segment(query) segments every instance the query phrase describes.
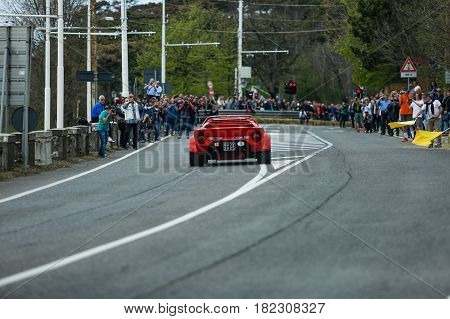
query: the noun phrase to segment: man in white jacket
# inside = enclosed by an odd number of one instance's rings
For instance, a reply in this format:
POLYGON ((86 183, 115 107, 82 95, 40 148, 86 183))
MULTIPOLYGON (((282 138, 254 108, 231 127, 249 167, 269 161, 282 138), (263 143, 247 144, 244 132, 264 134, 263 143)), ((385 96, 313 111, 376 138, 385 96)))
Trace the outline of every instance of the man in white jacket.
POLYGON ((137 150, 138 144, 137 145, 138 139, 138 131, 139 131, 138 127, 140 119, 139 108, 138 103, 134 101, 134 96, 130 93, 128 98, 128 102, 123 105, 123 109, 125 114, 126 128, 125 140, 125 149, 129 149, 126 144, 129 140, 130 136, 130 131, 133 130, 133 149, 137 150))

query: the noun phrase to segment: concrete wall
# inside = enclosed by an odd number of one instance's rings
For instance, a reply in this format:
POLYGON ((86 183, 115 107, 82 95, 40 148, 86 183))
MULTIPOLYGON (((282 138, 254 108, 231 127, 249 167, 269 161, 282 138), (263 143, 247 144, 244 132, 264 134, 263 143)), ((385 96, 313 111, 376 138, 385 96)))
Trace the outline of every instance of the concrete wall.
MULTIPOLYGON (((49 165, 55 160, 63 160, 69 158, 82 157, 91 154, 97 154, 99 147, 99 139, 96 129, 97 125, 92 123, 92 126, 81 126, 69 127, 61 129, 52 129, 48 131, 35 131, 29 133, 29 148, 28 161, 30 165, 49 165)), ((21 142, 22 134, 18 132, 11 134, 0 134, 0 171, 4 171, 12 169, 16 165, 20 165, 22 160, 21 147, 21 142)), ((117 124, 111 124, 113 141, 118 141, 119 138, 118 133, 117 124)), ((111 150, 117 148, 117 143, 108 143, 111 150)))

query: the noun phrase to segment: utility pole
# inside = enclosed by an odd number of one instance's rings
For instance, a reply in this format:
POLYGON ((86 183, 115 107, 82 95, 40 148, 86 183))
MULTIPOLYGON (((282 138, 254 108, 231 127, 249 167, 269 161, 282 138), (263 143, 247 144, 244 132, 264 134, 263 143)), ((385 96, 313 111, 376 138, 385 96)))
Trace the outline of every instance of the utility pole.
POLYGON ((58 33, 57 38, 58 42, 57 55, 58 53, 57 76, 57 128, 64 128, 64 31, 63 8, 63 0, 58 0, 58 33))
MULTIPOLYGON (((92 64, 91 63, 91 8, 91 3, 88 3, 87 8, 87 55, 86 53, 87 61, 86 70, 91 71, 92 64)), ((92 86, 91 82, 86 82, 87 83, 86 100, 86 118, 89 123, 91 121, 92 101, 92 86)))
POLYGON ((239 0, 239 13, 238 34, 238 50, 237 55, 238 53, 237 70, 237 82, 238 98, 242 97, 242 53, 243 31, 243 0, 239 0))
POLYGON ((121 7, 121 20, 122 42, 122 96, 127 97, 129 93, 129 83, 128 60, 128 53, 127 30, 127 19, 126 0, 122 0, 121 7))
POLYGON ((166 19, 165 0, 162 0, 162 33, 161 62, 161 83, 163 84, 163 88, 165 91, 166 75, 166 52, 165 48, 166 44, 166 19))
MULTIPOLYGON (((50 55, 51 46, 50 39, 50 17, 46 17, 46 22, 45 47, 45 76, 44 105, 44 130, 49 130, 51 127, 50 118, 51 120, 51 83, 50 72, 51 74, 50 55)), ((46 15, 50 15, 50 0, 46 0, 46 15)))
MULTIPOLYGON (((92 49, 91 56, 91 65, 92 63, 91 69, 94 73, 94 86, 93 90, 95 97, 94 95, 94 100, 96 101, 98 97, 98 89, 97 68, 97 46, 96 25, 97 21, 96 16, 96 0, 90 0, 91 10, 90 15, 91 13, 91 51, 92 49)), ((92 92, 91 94, 91 102, 92 100, 92 92)))

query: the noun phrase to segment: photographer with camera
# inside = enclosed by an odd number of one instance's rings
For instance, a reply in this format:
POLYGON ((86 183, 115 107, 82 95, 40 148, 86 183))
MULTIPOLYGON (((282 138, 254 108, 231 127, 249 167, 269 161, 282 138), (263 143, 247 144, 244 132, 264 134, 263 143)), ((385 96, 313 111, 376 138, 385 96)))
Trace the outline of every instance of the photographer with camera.
POLYGON ((146 91, 147 99, 151 100, 152 98, 156 98, 156 94, 155 81, 154 79, 150 79, 148 84, 144 86, 144 88, 146 91))
MULTIPOLYGON (((137 150, 138 144, 138 127, 140 119, 139 108, 138 103, 134 101, 134 95, 130 93, 128 99, 125 103, 123 107, 124 112, 125 116, 126 126, 125 143, 127 143, 130 137, 130 131, 133 130, 133 149, 137 150)), ((126 144, 125 145, 124 149, 128 149, 126 144)))
POLYGON ((154 128, 154 140, 156 141, 160 141, 160 135, 162 120, 162 110, 161 103, 159 102, 155 102, 152 107, 151 110, 151 118, 154 128))
POLYGON ((180 129, 179 132, 178 139, 181 139, 183 131, 186 131, 186 138, 189 139, 189 135, 191 130, 193 130, 195 124, 196 112, 196 108, 193 104, 191 99, 183 99, 180 105, 179 112, 181 119, 180 129))

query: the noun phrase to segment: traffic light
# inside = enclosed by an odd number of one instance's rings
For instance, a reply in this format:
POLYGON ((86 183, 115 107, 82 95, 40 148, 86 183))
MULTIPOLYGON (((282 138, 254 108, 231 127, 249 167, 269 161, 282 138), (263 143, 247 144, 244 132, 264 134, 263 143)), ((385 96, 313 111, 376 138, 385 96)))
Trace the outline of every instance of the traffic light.
POLYGON ((364 91, 361 87, 357 87, 355 90, 355 96, 361 99, 364 98, 364 91))
POLYGON ((295 81, 291 81, 285 84, 285 93, 291 95, 295 95, 297 92, 297 83, 295 81))

